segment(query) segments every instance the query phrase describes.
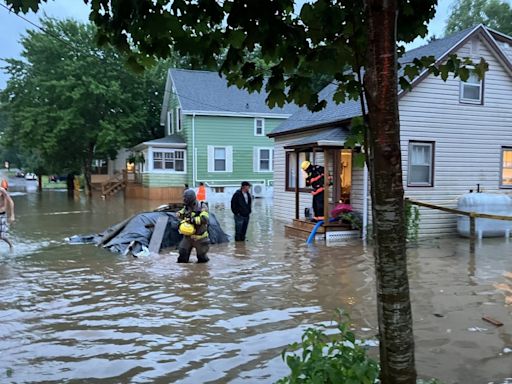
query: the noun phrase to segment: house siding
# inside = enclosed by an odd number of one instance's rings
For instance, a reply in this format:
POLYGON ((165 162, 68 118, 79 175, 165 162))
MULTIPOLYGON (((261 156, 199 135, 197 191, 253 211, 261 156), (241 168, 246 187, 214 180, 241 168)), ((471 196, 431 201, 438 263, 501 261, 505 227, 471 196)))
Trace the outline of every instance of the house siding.
MULTIPOLYGON (((439 77, 429 76, 401 99, 399 105, 401 128, 401 143, 404 187, 406 196, 413 199, 449 207, 455 208, 459 197, 471 189, 476 191, 478 183, 484 192, 509 192, 499 188, 500 176, 501 146, 512 145, 512 112, 510 108, 512 97, 512 85, 510 76, 492 53, 480 41, 479 46, 479 54, 483 56, 489 65, 489 70, 485 75, 483 105, 463 104, 459 102, 459 80, 451 78, 444 82, 439 77), (408 146, 410 140, 431 141, 435 143, 434 173, 434 187, 407 187, 408 163, 408 146)), ((420 236, 425 237, 451 235, 455 233, 457 219, 455 215, 429 209, 420 208, 420 236)), ((457 53, 462 57, 470 55, 471 42, 467 42, 457 53)))
POLYGON ((175 174, 162 172, 160 173, 144 173, 142 176, 142 185, 145 187, 160 187, 183 186, 187 181, 186 174, 175 174))
MULTIPOLYGON (((264 147, 273 148, 273 141, 267 137, 254 135, 254 117, 248 117, 196 116, 194 125, 196 154, 197 152, 196 180, 205 182, 213 186, 239 186, 241 181, 247 180, 253 183, 263 183, 268 186, 272 184, 274 172, 254 172, 254 147, 264 147), (208 146, 215 146, 232 147, 232 172, 208 172, 208 146)), ((184 127, 182 134, 187 144, 187 162, 190 166, 187 170, 189 182, 192 186, 193 171, 192 167, 193 161, 192 122, 195 117, 188 115, 183 119, 184 127)), ((282 122, 282 119, 265 118, 265 133, 269 132, 282 122)))

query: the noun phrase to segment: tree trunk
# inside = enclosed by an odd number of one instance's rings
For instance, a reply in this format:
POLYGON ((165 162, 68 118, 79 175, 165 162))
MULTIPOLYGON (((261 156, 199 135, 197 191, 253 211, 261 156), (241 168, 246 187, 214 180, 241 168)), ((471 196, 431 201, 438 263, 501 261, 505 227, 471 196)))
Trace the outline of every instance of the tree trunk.
POLYGON ((89 197, 93 196, 92 195, 92 185, 91 181, 92 169, 92 164, 94 156, 94 145, 90 145, 89 148, 86 158, 83 165, 83 170, 84 178, 85 186, 84 184, 85 190, 85 195, 89 197))
POLYGON ((364 80, 365 94, 368 107, 368 163, 371 181, 372 213, 375 245, 374 250, 376 273, 380 350, 381 384, 400 383, 412 384, 416 382, 412 320, 406 259, 406 237, 404 223, 404 194, 402 178, 397 86, 396 31, 397 7, 396 0, 365 0, 367 21, 368 41, 367 66, 364 80))

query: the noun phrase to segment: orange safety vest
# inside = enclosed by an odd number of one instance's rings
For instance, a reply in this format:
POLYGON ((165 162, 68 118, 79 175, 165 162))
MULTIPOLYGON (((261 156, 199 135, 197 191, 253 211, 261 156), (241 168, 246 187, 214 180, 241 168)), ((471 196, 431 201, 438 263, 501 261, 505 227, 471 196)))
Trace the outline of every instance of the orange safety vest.
POLYGON ((8 183, 6 179, 2 179, 1 183, 1 187, 7 190, 8 188, 8 183))
POLYGON ((206 201, 206 190, 204 186, 199 186, 198 188, 196 197, 198 201, 206 201))

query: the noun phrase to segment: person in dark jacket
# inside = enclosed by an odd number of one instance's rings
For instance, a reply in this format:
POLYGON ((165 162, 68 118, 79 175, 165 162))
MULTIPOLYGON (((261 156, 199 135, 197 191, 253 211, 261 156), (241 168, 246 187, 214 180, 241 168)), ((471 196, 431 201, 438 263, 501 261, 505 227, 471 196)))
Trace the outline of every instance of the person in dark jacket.
POLYGON ((209 259, 207 255, 210 243, 208 230, 209 218, 209 214, 206 206, 197 201, 194 190, 190 189, 184 191, 184 207, 176 213, 177 218, 181 221, 178 230, 183 237, 178 247, 179 251, 178 263, 188 263, 191 254, 192 248, 196 248, 196 254, 198 263, 207 263, 209 259))
POLYGON ((249 222, 251 212, 252 198, 249 190, 251 186, 250 182, 245 181, 241 183, 241 188, 236 191, 232 197, 231 202, 231 209, 234 215, 235 227, 235 241, 245 241, 246 234, 249 222))

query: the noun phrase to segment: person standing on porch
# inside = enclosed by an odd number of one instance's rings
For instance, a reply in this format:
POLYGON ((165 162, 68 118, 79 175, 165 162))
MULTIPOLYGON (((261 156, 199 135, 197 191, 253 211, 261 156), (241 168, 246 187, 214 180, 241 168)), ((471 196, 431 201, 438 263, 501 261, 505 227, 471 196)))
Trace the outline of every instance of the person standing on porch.
POLYGON ((14 202, 5 188, 0 187, 0 239, 6 242, 12 250, 13 245, 7 236, 9 228, 8 219, 11 223, 15 221, 14 206, 14 202))
POLYGON ((313 206, 314 216, 313 220, 316 221, 324 220, 324 167, 322 166, 312 164, 307 160, 302 162, 301 166, 302 170, 306 172, 307 176, 305 181, 306 185, 312 187, 311 193, 313 197, 313 206))
POLYGON ((246 234, 249 222, 250 214, 251 214, 252 198, 249 192, 251 185, 249 182, 245 181, 241 183, 241 188, 236 191, 232 197, 231 202, 231 209, 234 215, 235 227, 235 241, 245 241, 246 234))

